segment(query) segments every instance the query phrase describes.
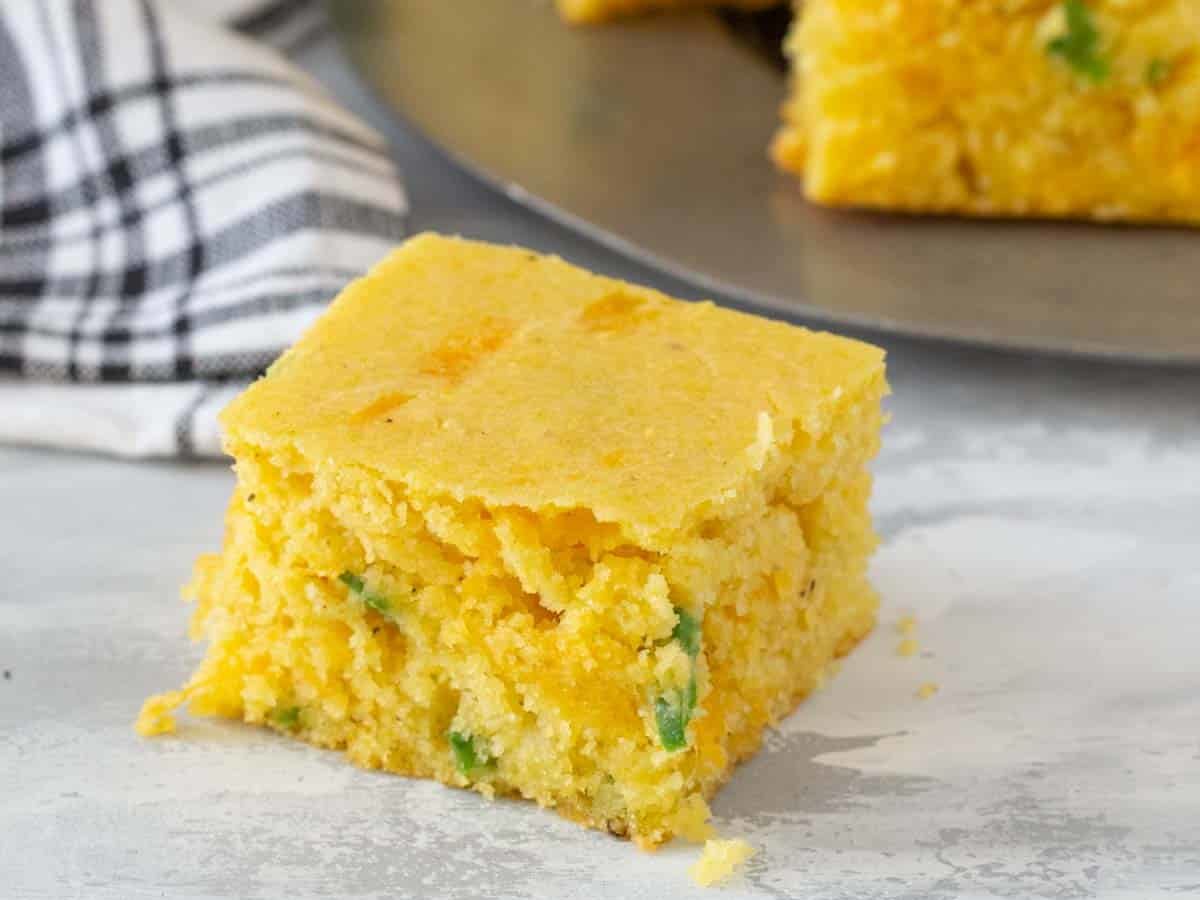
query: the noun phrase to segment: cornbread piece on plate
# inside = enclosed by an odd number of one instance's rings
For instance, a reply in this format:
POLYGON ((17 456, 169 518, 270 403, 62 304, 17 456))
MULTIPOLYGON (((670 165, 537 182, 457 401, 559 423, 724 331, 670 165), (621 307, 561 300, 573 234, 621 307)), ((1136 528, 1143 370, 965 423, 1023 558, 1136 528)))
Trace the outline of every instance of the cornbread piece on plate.
POLYGON ((781 167, 803 175, 806 195, 820 203, 930 212, 1200 223, 1200 0, 1022 0, 1013 3, 990 0, 806 0, 789 42, 797 76, 773 154, 781 167))
POLYGON ((575 23, 594 23, 606 21, 626 15, 656 11, 664 11, 726 6, 748 9, 762 9, 781 4, 781 0, 557 0, 558 9, 565 20, 575 23))
POLYGON ((237 474, 222 553, 200 559, 190 592, 197 602, 192 634, 209 640, 206 658, 183 690, 147 701, 138 725, 145 734, 170 730, 172 707, 264 724, 321 746, 344 749, 353 762, 492 793, 529 797, 573 819, 655 846, 677 833, 704 836, 708 797, 760 743, 763 733, 821 681, 831 658, 848 651, 872 627, 877 603, 864 572, 875 541, 868 518, 869 462, 877 447, 885 382, 882 352, 868 345, 699 303, 684 303, 523 250, 428 235, 416 237, 343 293, 309 333, 224 412, 223 422, 237 474))

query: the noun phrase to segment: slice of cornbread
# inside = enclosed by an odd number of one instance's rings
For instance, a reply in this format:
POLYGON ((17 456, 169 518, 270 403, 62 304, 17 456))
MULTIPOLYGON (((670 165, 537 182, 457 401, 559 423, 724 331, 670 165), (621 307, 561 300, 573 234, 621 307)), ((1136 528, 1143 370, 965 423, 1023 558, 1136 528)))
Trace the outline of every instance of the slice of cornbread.
POLYGON ((343 294, 307 335, 225 411, 223 421, 237 476, 222 553, 200 559, 190 593, 198 601, 191 633, 209 642, 206 658, 183 690, 148 701, 138 725, 145 734, 170 730, 172 707, 266 724, 321 746, 344 749, 354 762, 491 793, 518 794, 651 847, 678 833, 703 836, 708 797, 759 744, 763 733, 820 682, 832 657, 847 652, 872 626, 877 603, 864 572, 875 541, 868 518, 869 460, 876 451, 885 383, 882 352, 872 346, 699 303, 685 303, 521 250, 428 235, 415 238, 343 294))
POLYGON ((763 9, 780 4, 781 0, 557 0, 558 9, 563 18, 570 22, 580 24, 608 21, 626 15, 657 11, 664 11, 726 6, 747 9, 763 9))
POLYGON ((1200 0, 891 0, 805 0, 789 43, 797 78, 773 152, 780 167, 803 175, 807 196, 821 203, 935 212, 1200 223, 1200 0))

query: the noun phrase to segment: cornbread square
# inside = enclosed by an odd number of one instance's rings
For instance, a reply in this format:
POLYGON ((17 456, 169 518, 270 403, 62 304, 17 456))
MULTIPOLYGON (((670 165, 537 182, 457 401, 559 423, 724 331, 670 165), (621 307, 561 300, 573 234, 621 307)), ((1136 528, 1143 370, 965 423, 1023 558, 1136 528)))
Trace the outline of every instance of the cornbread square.
POLYGON ((537 801, 575 820, 654 846, 677 834, 704 837, 708 798, 776 722, 821 681, 832 658, 847 651, 872 627, 877 603, 864 572, 875 541, 866 509, 885 387, 882 351, 868 345, 699 303, 686 303, 522 250, 424 234, 413 239, 341 295, 313 328, 222 415, 237 474, 223 551, 200 559, 189 593, 197 601, 192 636, 208 640, 207 656, 183 690, 148 700, 138 724, 144 734, 171 730, 170 709, 187 701, 192 712, 258 722, 323 747, 342 748, 356 764, 537 801))
POLYGON ((788 45, 797 76, 773 153, 781 168, 803 175, 806 194, 819 203, 926 212, 1200 223, 1200 0, 889 0, 805 0, 788 45))
POLYGON ((658 11, 671 11, 722 6, 736 7, 744 9, 762 9, 781 4, 779 0, 557 0, 558 9, 563 18, 572 23, 580 24, 604 22, 626 15, 658 11))

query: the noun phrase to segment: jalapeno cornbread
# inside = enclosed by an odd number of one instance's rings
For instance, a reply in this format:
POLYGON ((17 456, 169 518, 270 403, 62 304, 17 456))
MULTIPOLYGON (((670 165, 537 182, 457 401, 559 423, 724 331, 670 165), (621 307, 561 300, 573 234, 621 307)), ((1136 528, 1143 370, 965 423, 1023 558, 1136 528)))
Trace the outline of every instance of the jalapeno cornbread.
POLYGON ((761 9, 780 4, 781 0, 557 0, 557 6, 563 18, 570 22, 578 24, 603 22, 626 15, 656 11, 665 11, 724 6, 737 7, 745 9, 761 9))
POLYGON ((480 791, 529 797, 578 821, 654 846, 676 834, 704 836, 708 798, 776 722, 821 681, 832 658, 848 651, 873 625, 877 601, 864 572, 875 541, 866 507, 886 385, 882 351, 868 345, 699 303, 686 303, 525 251, 424 234, 413 239, 341 295, 313 328, 222 415, 237 475, 222 552, 201 558, 188 593, 197 602, 191 635, 208 641, 207 656, 182 690, 148 700, 137 725, 146 735, 172 730, 172 708, 260 723, 320 746, 343 749, 352 762, 480 791))
POLYGON ((806 195, 820 203, 925 212, 1200 223, 1200 0, 833 0, 804 0, 788 46, 797 76, 773 152, 779 166, 803 176, 806 195))

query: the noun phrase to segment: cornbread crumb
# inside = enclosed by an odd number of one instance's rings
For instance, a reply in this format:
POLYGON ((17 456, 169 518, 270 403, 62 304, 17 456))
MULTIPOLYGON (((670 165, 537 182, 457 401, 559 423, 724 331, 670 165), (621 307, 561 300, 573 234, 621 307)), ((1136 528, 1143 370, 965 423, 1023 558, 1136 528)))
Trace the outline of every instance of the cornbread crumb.
POLYGON ((184 691, 173 691, 151 697, 144 702, 135 724, 135 729, 140 736, 147 737, 175 733, 177 723, 171 713, 185 702, 188 694, 184 691))
POLYGON ((897 631, 905 637, 910 637, 914 636, 917 628, 917 622, 915 617, 911 615, 906 615, 899 620, 896 625, 897 631))
POLYGON ((939 685, 933 682, 924 682, 919 688, 917 692, 917 697, 920 699, 928 699, 937 693, 939 689, 939 685))
POLYGON ((149 700, 136 724, 142 735, 172 731, 171 710, 186 702, 190 713, 238 719, 345 753, 351 762, 498 796, 524 796, 584 824, 654 847, 676 836, 711 839, 707 800, 761 744, 763 732, 814 690, 832 658, 848 653, 873 627, 878 600, 866 577, 875 542, 868 504, 886 386, 882 351, 864 344, 699 303, 685 303, 518 249, 426 235, 414 238, 340 296, 306 335, 221 415, 237 474, 221 553, 201 556, 187 593, 197 603, 191 633, 208 641, 206 656, 184 690, 149 700))
POLYGON ((731 876, 738 867, 755 854, 755 850, 749 843, 740 839, 725 840, 719 839, 711 839, 706 841, 700 858, 689 870, 691 877, 699 886, 709 887, 731 876))
POLYGON ((906 657, 910 657, 916 654, 919 650, 919 644, 915 639, 907 638, 900 642, 897 648, 897 654, 906 657))

